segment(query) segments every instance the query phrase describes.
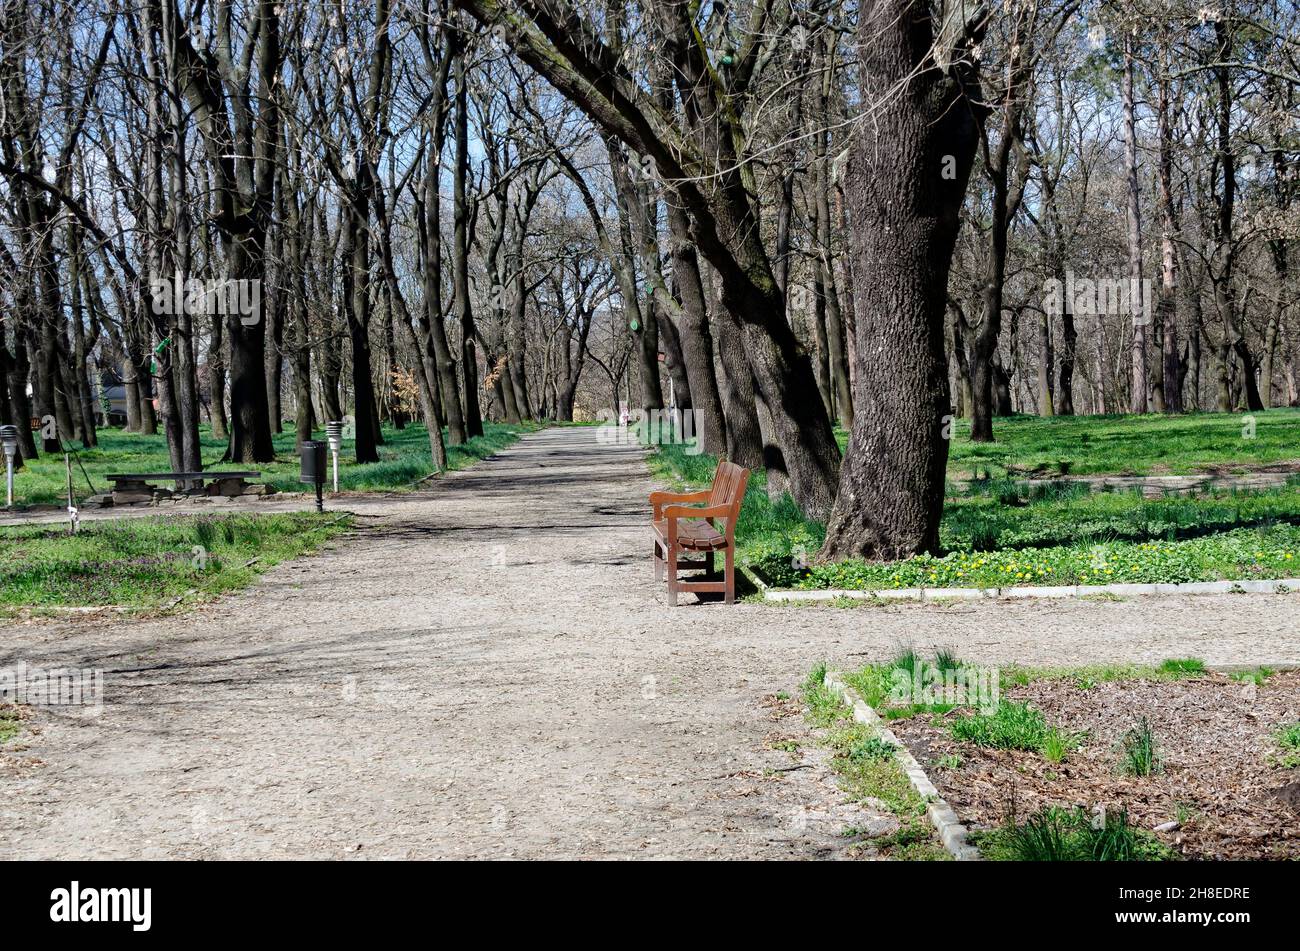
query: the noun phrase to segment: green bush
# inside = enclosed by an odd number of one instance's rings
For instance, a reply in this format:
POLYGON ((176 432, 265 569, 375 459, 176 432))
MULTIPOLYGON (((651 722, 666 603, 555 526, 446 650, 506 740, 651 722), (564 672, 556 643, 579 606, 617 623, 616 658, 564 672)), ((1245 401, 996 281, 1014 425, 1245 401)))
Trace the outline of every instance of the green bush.
POLYGON ((69 535, 63 525, 0 529, 0 604, 13 606, 89 606, 120 605, 149 608, 190 592, 206 597, 242 587, 272 564, 310 552, 350 525, 350 515, 306 513, 240 514, 141 517, 84 522, 76 535, 69 535))

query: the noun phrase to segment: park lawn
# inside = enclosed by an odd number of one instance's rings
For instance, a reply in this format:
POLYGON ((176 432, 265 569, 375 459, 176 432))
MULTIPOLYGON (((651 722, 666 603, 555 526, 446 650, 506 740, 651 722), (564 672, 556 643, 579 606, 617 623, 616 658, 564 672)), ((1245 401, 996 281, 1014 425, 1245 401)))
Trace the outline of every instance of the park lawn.
POLYGON ((158 608, 188 594, 203 600, 250 584, 258 575, 279 562, 312 553, 351 525, 351 515, 305 513, 141 517, 83 522, 78 533, 70 536, 65 525, 0 527, 0 607, 126 606, 141 609, 158 608))
MULTIPOLYGON (((789 498, 770 502, 762 473, 754 473, 737 528, 738 558, 774 586, 868 590, 925 587, 989 587, 1280 579, 1300 576, 1300 485, 1253 491, 1217 491, 1196 495, 1149 499, 1136 492, 1088 492, 1081 485, 1041 492, 1003 482, 996 492, 979 485, 947 500, 941 528, 941 557, 923 556, 896 562, 847 561, 825 565, 811 564, 824 538, 824 525, 803 518, 789 498)), ((707 485, 717 462, 710 456, 688 454, 683 446, 661 446, 651 461, 657 473, 681 485, 707 485)), ((1104 426, 1146 430, 1150 417, 1102 419, 1104 426)), ((1221 426, 1225 417, 1191 417, 1211 427, 1221 426)), ((1278 417, 1300 419, 1296 414, 1279 412, 1278 417)))
POLYGON ((1227 471, 1300 459, 1300 409, 1287 408, 1252 413, 1203 413, 1178 416, 1130 415, 1054 417, 1020 416, 994 420, 995 443, 979 444, 969 441, 969 420, 954 420, 948 470, 951 478, 968 478, 984 473, 994 475, 1012 472, 1139 475, 1196 473, 1221 468, 1227 471))
MULTIPOLYGON (((345 441, 340 457, 340 491, 403 490, 432 473, 433 468, 427 432, 422 424, 412 423, 400 431, 386 425, 383 429, 385 444, 379 447, 380 462, 358 466, 352 459, 350 441, 345 441)), ((115 428, 99 430, 97 448, 76 450, 73 461, 74 493, 79 500, 110 489, 104 476, 112 472, 149 472, 172 471, 163 434, 149 436, 129 433, 115 428)), ((200 432, 205 469, 254 469, 262 473, 261 480, 281 490, 301 491, 294 431, 274 435, 275 462, 255 464, 217 464, 226 449, 226 441, 213 438, 207 425, 200 432)), ((18 505, 60 504, 66 501, 66 468, 62 455, 43 455, 39 460, 25 464, 15 475, 15 500, 18 505)), ((460 446, 447 445, 449 469, 460 469, 491 455, 515 441, 520 434, 537 429, 535 424, 512 425, 484 422, 484 434, 460 446)))

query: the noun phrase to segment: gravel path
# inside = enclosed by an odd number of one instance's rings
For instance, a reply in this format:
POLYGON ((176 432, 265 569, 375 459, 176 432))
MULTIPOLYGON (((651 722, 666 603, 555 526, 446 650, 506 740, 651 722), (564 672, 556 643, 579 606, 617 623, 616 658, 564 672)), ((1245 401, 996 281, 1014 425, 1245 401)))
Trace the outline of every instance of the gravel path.
POLYGON ((314 558, 272 569, 255 588, 179 617, 127 621, 105 617, 7 623, 0 645, 0 665, 103 667, 106 700, 98 716, 67 716, 42 707, 0 762, 0 854, 28 858, 127 857, 811 857, 844 855, 846 825, 886 833, 893 819, 845 807, 814 752, 793 755, 771 748, 775 739, 809 740, 800 717, 782 715, 770 695, 796 686, 817 659, 848 665, 886 656, 902 644, 951 646, 970 662, 1058 664, 1198 656, 1213 664, 1299 663, 1295 596, 1233 595, 1103 602, 970 603, 856 608, 695 605, 669 610, 652 578, 646 497, 652 486, 639 448, 598 446, 592 429, 566 428, 534 433, 492 459, 439 481, 426 493, 370 501, 361 509, 358 532, 314 558))

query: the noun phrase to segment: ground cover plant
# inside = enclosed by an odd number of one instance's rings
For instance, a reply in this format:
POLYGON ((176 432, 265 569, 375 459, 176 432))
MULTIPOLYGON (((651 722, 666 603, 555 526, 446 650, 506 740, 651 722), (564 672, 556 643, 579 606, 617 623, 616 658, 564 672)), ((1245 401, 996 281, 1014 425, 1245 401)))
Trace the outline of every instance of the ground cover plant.
MULTIPOLYGON (((737 528, 738 558, 772 586, 874 590, 926 587, 1002 587, 1032 585, 1083 585, 1284 579, 1300 576, 1300 484, 1257 490, 1215 490, 1196 495, 1147 498, 1138 492, 1087 492, 1077 485, 1043 491, 1003 482, 1003 491, 991 491, 985 482, 947 499, 940 535, 942 552, 895 562, 865 562, 853 559, 829 564, 813 563, 824 538, 824 525, 803 518, 789 499, 769 500, 762 472, 753 476, 737 528)), ((1165 432, 1170 453, 1183 443, 1204 444, 1188 435, 1188 420, 1164 423, 1141 417, 1118 417, 1104 422, 1113 444, 1108 457, 1116 466, 1134 467, 1118 455, 1120 445, 1143 453, 1152 433, 1165 432)), ((656 473, 670 482, 694 487, 708 484, 717 461, 711 456, 686 452, 687 447, 667 445, 651 457, 656 473)), ((1008 421, 1008 442, 1037 445, 1046 432, 1078 434, 1072 429, 1055 430, 1036 419, 1008 421)), ((1300 414, 1279 411, 1271 429, 1280 444, 1300 419, 1300 414)), ((1205 413, 1192 419, 1218 433, 1225 420, 1205 413)))
POLYGON ((870 843, 888 857, 906 860, 945 860, 950 856, 938 842, 926 815, 926 803, 912 787, 895 756, 896 748, 871 728, 854 720, 848 708, 824 684, 825 664, 813 668, 803 683, 802 692, 808 721, 820 731, 820 739, 831 753, 831 764, 843 789, 856 801, 870 801, 887 809, 899 819, 900 827, 891 836, 873 838, 870 843))
POLYGON ((206 598, 247 586, 263 571, 282 561, 311 553, 348 528, 352 518, 345 514, 292 513, 141 517, 83 522, 78 533, 70 536, 65 525, 0 527, 0 607, 48 607, 120 605, 144 609, 157 608, 182 597, 206 598))
MULTIPOLYGON (((434 472, 426 429, 417 422, 398 430, 387 424, 384 428, 385 445, 379 447, 380 462, 360 465, 354 462, 349 441, 345 441, 340 457, 339 482, 341 491, 403 490, 434 472)), ((75 449, 73 467, 75 496, 80 500, 110 489, 104 475, 113 472, 173 472, 163 434, 143 435, 107 428, 97 431, 99 445, 91 450, 68 444, 68 449, 75 449)), ((227 440, 212 438, 209 426, 201 429, 202 452, 205 469, 252 469, 263 473, 257 481, 269 483, 282 491, 302 491, 293 430, 274 435, 275 461, 250 465, 220 464, 227 440)), ((15 475, 15 503, 21 505, 66 503, 66 468, 62 454, 45 454, 26 464, 15 475)), ((520 434, 537 429, 537 424, 505 424, 484 422, 484 434, 458 446, 447 445, 449 469, 461 469, 514 443, 520 434)))

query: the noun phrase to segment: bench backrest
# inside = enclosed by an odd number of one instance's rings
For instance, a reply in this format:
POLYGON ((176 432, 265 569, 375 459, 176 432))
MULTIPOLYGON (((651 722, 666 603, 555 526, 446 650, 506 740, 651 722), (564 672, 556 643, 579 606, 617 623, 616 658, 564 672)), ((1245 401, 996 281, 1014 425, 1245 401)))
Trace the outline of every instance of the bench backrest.
POLYGON ((720 460, 714 478, 708 503, 709 507, 718 506, 729 506, 731 511, 727 519, 729 529, 734 529, 735 519, 738 517, 750 474, 750 470, 726 460, 720 460))

